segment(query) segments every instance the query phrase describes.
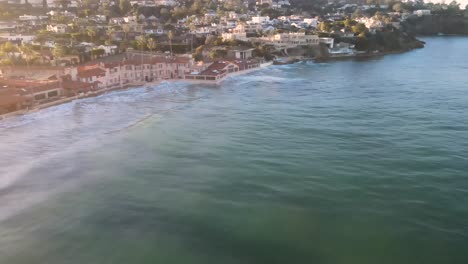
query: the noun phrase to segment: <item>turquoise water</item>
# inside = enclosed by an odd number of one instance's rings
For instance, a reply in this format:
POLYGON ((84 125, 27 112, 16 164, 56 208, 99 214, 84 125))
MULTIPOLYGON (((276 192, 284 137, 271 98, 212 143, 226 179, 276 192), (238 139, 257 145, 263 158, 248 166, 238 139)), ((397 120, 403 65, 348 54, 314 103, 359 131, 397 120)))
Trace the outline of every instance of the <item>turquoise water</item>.
POLYGON ((427 38, 427 48, 407 53, 362 61, 348 61, 316 64, 310 63, 271 67, 246 75, 227 80, 219 86, 192 85, 184 83, 164 83, 158 86, 116 92, 63 105, 0 122, 0 264, 35 263, 311 263, 468 263, 468 42, 468 38, 427 38))

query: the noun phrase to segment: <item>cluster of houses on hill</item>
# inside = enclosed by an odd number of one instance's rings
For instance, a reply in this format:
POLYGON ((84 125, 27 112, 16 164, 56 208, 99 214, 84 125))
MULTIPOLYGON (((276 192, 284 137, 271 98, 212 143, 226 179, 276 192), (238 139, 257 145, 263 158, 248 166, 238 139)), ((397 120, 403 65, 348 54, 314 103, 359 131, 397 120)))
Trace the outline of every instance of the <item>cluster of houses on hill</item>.
POLYGON ((388 27, 399 28, 401 22, 409 16, 421 16, 430 15, 430 10, 417 10, 413 12, 390 12, 391 7, 353 4, 333 1, 324 7, 328 13, 318 14, 311 12, 292 12, 294 8, 288 0, 260 0, 254 1, 242 0, 243 10, 226 10, 223 6, 228 0, 213 1, 200 12, 187 12, 192 7, 183 7, 178 0, 131 0, 129 10, 124 13, 115 1, 105 0, 96 1, 22 0, 0 0, 0 8, 23 12, 14 19, 0 19, 0 47, 13 44, 16 48, 2 52, 0 56, 0 114, 18 110, 31 108, 63 99, 161 80, 174 79, 216 82, 231 74, 255 69, 264 65, 265 52, 257 52, 257 47, 264 47, 276 56, 290 56, 293 49, 307 47, 325 49, 328 56, 344 56, 356 54, 354 41, 359 33, 348 27, 336 26, 352 16, 354 22, 362 24, 372 34, 388 27), (205 44, 209 37, 220 39, 225 43, 245 43, 231 46, 205 44), (26 64, 28 54, 24 51, 23 46, 33 47, 35 58, 32 65, 26 64), (380 10, 385 15, 355 15, 359 10, 364 12, 371 9, 380 10), (152 39, 157 43, 152 47, 139 44, 140 38, 152 39), (211 49, 223 49, 225 55, 216 58, 210 57, 211 49), (195 56, 197 48, 203 46, 201 58, 195 56), (184 15, 176 16, 179 10, 185 10, 184 15), (178 51, 172 51, 173 45, 180 47, 178 51))

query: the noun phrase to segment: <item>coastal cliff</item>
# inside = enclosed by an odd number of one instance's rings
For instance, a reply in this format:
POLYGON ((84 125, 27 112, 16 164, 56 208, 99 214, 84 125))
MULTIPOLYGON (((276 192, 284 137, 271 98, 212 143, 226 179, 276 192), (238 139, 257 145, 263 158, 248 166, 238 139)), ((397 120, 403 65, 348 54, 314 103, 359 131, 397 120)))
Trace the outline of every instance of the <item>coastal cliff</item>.
POLYGON ((402 25, 405 31, 417 35, 435 35, 439 34, 456 35, 468 35, 468 17, 463 15, 451 15, 445 14, 443 15, 432 15, 417 17, 411 17, 406 20, 402 25))

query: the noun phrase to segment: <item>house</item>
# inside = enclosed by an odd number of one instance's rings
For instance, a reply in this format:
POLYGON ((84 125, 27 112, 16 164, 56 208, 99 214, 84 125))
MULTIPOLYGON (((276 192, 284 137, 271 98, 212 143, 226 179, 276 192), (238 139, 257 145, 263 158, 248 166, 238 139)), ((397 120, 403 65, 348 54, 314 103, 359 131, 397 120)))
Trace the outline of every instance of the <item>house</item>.
POLYGON ((221 35, 224 41, 233 40, 237 40, 246 41, 248 40, 247 36, 245 32, 241 33, 222 33, 222 35, 221 35))
POLYGON ((319 37, 319 43, 324 44, 329 48, 333 48, 334 44, 334 38, 325 37, 321 37, 320 39, 319 37))
POLYGON ((96 83, 89 83, 78 81, 73 81, 70 76, 67 76, 62 82, 62 84, 65 96, 75 96, 81 94, 85 94, 91 91, 99 90, 98 89, 98 84, 96 83))
MULTIPOLYGON (((44 103, 52 101, 58 99, 63 96, 63 90, 58 80, 51 80, 37 81, 14 79, 5 79, 0 81, 3 88, 9 88, 11 93, 11 89, 16 89, 17 93, 22 97, 27 99, 30 103, 44 103)), ((24 100, 20 100, 16 97, 18 103, 25 102, 24 100)), ((10 97, 11 100, 14 97, 10 97)))
POLYGON ((12 79, 35 80, 50 80, 53 76, 58 77, 65 75, 68 71, 68 69, 64 67, 50 66, 34 66, 30 65, 29 67, 23 66, 4 66, 0 67, 0 76, 4 79, 12 79))
POLYGON ((104 54, 105 56, 109 56, 117 53, 118 49, 119 48, 115 45, 101 45, 97 47, 97 49, 101 49, 104 50, 104 54))
POLYGON ((55 32, 56 33, 60 33, 62 34, 67 32, 68 26, 64 24, 50 24, 46 26, 47 31, 55 32))
POLYGON ((242 60, 249 59, 253 57, 252 54, 254 50, 253 48, 246 48, 236 47, 228 50, 228 57, 242 60))
POLYGON ((28 92, 28 94, 32 96, 33 97, 33 101, 39 103, 43 103, 51 101, 58 99, 64 95, 63 90, 61 86, 59 81, 49 81, 51 82, 39 83, 36 84, 34 83, 30 86, 26 88, 28 92))
POLYGON ((329 53, 331 56, 344 55, 353 55, 355 52, 354 47, 355 46, 349 43, 340 42, 340 43, 334 45, 333 47, 328 49, 329 53))
POLYGON ((157 6, 176 6, 177 4, 178 3, 174 0, 155 0, 156 7, 157 6))
POLYGON ((251 22, 254 24, 265 24, 269 22, 270 20, 269 16, 254 16, 253 18, 252 16, 251 22))
POLYGON ((303 32, 299 32, 295 33, 289 32, 291 33, 279 33, 272 36, 261 38, 259 40, 272 45, 277 49, 293 48, 295 47, 302 46, 319 45, 319 37, 316 35, 308 35, 303 32))
POLYGON ((10 88, 6 86, 2 86, 1 88, 0 86, 0 114, 4 114, 24 109, 31 104, 31 99, 28 97, 23 96, 20 92, 20 90, 14 88, 10 88))
POLYGON ((306 18, 302 21, 306 24, 311 27, 315 28, 317 27, 319 22, 318 19, 319 18, 306 18))
POLYGON ((77 68, 75 72, 74 70, 71 75, 71 79, 74 81, 78 81, 82 82, 87 83, 97 84, 99 89, 105 88, 110 84, 107 82, 108 78, 106 76, 106 70, 100 68, 99 65, 95 64, 96 65, 90 65, 82 66, 77 68))
POLYGON ((2 33, 1 35, 0 33, 0 38, 3 38, 8 40, 9 41, 19 45, 29 43, 30 43, 37 37, 34 35, 28 35, 9 33, 2 33))
POLYGON ((431 10, 415 10, 413 13, 414 15, 421 16, 431 15, 431 10))
POLYGON ((239 72, 239 66, 234 63, 226 61, 215 61, 204 70, 201 72, 194 72, 190 74, 186 74, 184 78, 192 80, 209 81, 219 81, 226 77, 228 73, 239 72))
POLYGON ((231 31, 234 33, 247 33, 247 34, 251 33, 255 33, 260 31, 261 29, 262 31, 262 26, 257 24, 248 24, 240 23, 231 31))

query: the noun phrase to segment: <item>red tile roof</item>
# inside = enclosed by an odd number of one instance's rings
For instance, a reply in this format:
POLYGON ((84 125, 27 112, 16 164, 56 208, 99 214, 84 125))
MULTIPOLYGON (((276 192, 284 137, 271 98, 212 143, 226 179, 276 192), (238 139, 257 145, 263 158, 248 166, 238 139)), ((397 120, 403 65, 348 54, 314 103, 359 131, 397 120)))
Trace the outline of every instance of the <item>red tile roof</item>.
POLYGON ((0 107, 5 106, 9 106, 15 104, 22 103, 30 99, 28 98, 20 95, 16 89, 12 88, 3 88, 0 92, 0 107))
POLYGON ((181 64, 186 64, 190 63, 191 59, 187 57, 176 56, 171 58, 169 57, 159 56, 155 56, 151 57, 145 56, 142 60, 141 56, 140 56, 135 55, 130 58, 119 62, 105 62, 104 65, 105 68, 113 68, 122 65, 132 65, 151 64, 166 63, 170 64, 174 63, 181 64))
POLYGON ((106 72, 105 70, 98 68, 90 68, 92 69, 82 70, 84 71, 79 71, 77 75, 79 79, 80 78, 99 77, 105 76, 106 72))
POLYGON ((83 92, 91 90, 95 88, 97 84, 93 83, 87 83, 79 81, 78 81, 67 80, 63 82, 63 85, 64 89, 69 90, 71 90, 75 92, 83 92))
POLYGON ((202 75, 215 76, 223 74, 226 72, 229 65, 234 65, 234 66, 236 65, 228 61, 215 61, 205 70, 200 73, 199 75, 202 75))

